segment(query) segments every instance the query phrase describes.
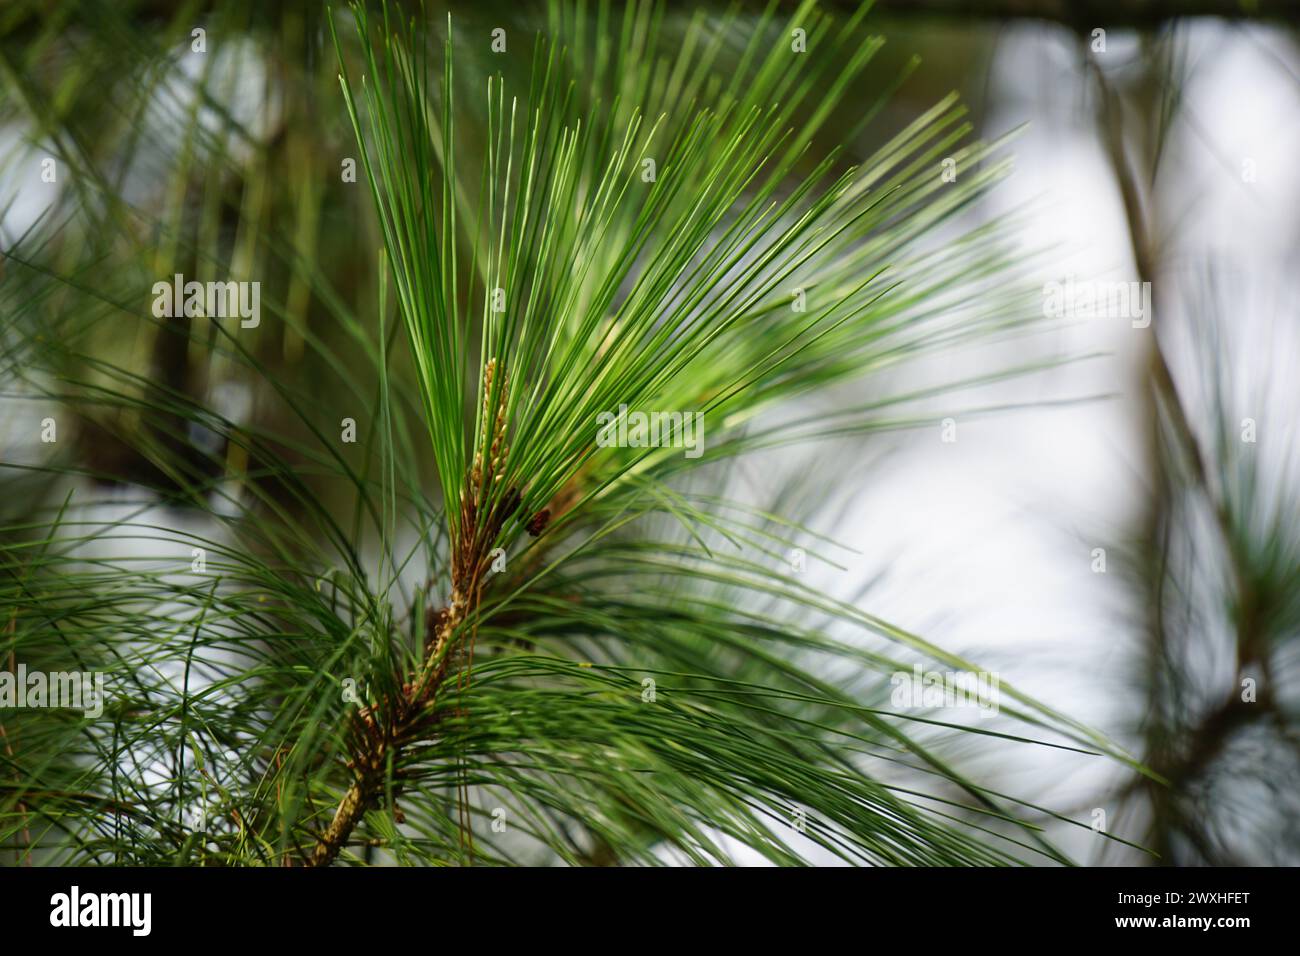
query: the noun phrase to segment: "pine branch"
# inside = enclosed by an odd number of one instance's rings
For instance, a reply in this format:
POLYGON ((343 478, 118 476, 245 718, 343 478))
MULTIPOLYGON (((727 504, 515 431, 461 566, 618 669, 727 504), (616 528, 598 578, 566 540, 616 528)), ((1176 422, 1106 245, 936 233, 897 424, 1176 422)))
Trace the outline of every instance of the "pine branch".
POLYGON ((445 677, 454 633, 465 618, 468 609, 463 590, 455 586, 448 606, 427 612, 425 654, 416 678, 403 684, 396 701, 384 698, 380 704, 363 708, 353 717, 352 754, 349 764, 355 775, 326 830, 320 837, 308 860, 311 867, 328 866, 334 861, 367 811, 375 806, 385 787, 385 773, 390 760, 396 762, 404 746, 428 728, 429 721, 419 719, 433 704, 445 677))
MULTIPOLYGON (((453 650, 453 636, 477 609, 490 560, 490 551, 506 523, 517 512, 521 497, 515 488, 508 489, 485 516, 479 509, 485 493, 504 472, 507 425, 505 416, 506 400, 503 394, 489 434, 492 443, 478 454, 461 495, 462 516, 453 541, 452 587, 449 604, 426 615, 424 657, 412 679, 403 682, 396 699, 382 698, 379 704, 358 710, 353 722, 353 750, 349 765, 356 776, 310 856, 310 866, 326 866, 333 862, 357 825, 383 792, 388 764, 396 764, 403 747, 425 735, 434 721, 428 716, 446 679, 453 650)), ((485 372, 484 407, 490 410, 495 361, 490 359, 485 372)), ((507 376, 502 374, 501 389, 507 389, 507 376)))
MULTIPOLYGON (((999 145, 971 142, 961 103, 948 96, 864 155, 834 145, 869 141, 827 127, 839 104, 866 102, 865 125, 895 89, 872 92, 866 71, 878 46, 859 15, 837 25, 806 3, 789 23, 745 16, 663 34, 655 6, 635 3, 594 51, 587 12, 556 3, 533 57, 488 57, 461 29, 355 14, 359 43, 335 39, 345 101, 385 247, 377 269, 392 280, 413 367, 391 363, 383 280, 376 337, 369 270, 350 302, 326 279, 332 268, 278 230, 282 192, 256 184, 271 213, 238 225, 269 251, 264 275, 304 284, 312 313, 275 303, 275 316, 322 377, 303 387, 264 362, 263 343, 215 324, 175 326, 189 353, 213 355, 274 405, 278 420, 223 420, 189 394, 96 347, 91 330, 158 330, 138 309, 157 254, 119 237, 159 235, 186 261, 219 265, 179 227, 113 205, 80 266, 78 238, 36 229, 29 270, 18 255, 0 293, 41 373, 42 400, 140 418, 125 444, 171 484, 127 517, 63 516, 52 504, 0 543, 0 558, 32 576, 0 579, 5 610, 17 608, 20 656, 105 670, 115 686, 110 719, 80 726, 34 713, 12 736, 22 783, 0 785, 64 829, 33 829, 34 849, 79 862, 327 865, 378 845, 398 864, 457 859, 488 798, 510 808, 510 836, 483 831, 477 860, 581 863, 730 862, 732 839, 780 865, 807 862, 805 839, 846 862, 886 865, 999 864, 1063 857, 1024 816, 1028 803, 984 786, 946 759, 948 734, 1000 746, 1055 746, 1126 759, 1094 732, 1005 684, 1002 715, 1023 737, 891 710, 887 678, 905 656, 970 670, 973 665, 788 575, 787 548, 840 546, 811 530, 816 506, 846 488, 810 474, 751 507, 725 497, 735 464, 752 451, 832 436, 863 436, 910 420, 899 405, 1034 369, 1001 369, 917 393, 885 392, 819 419, 782 422, 768 410, 927 354, 1036 322, 1012 287, 1013 252, 995 223, 951 239, 934 230, 991 188, 1010 166, 999 145), (709 415, 708 468, 669 447, 598 447, 592 424, 622 405, 709 415), (354 449, 341 448, 334 422, 376 402, 380 421, 354 449), (149 562, 82 561, 85 544, 125 541, 149 562), (158 502, 183 501, 205 525, 198 532, 159 526, 158 502), (204 469, 182 469, 174 439, 219 435, 216 450, 195 446, 204 469), (406 583, 416 574, 439 585, 412 624, 406 583), (389 802, 400 831, 367 833, 366 813, 389 802), (338 675, 363 677, 363 708, 339 699, 338 675), (191 544, 208 550, 202 586, 187 563, 191 544), (495 547, 511 554, 511 574, 488 577, 495 547), (790 840, 790 807, 807 809, 807 833, 790 840), (458 83, 450 59, 457 46, 475 67, 458 83), (816 56, 783 41, 804 26, 816 56), (951 158, 961 178, 945 181, 939 163, 951 158)), ((212 210, 226 211, 222 155, 176 171, 176 196, 200 167, 212 210)), ((8 846, 24 824, 9 800, 0 823, 8 846)), ((84 478, 76 459, 30 472, 84 478)), ((331 104, 337 78, 332 63, 317 80, 331 104)), ((90 139, 116 169, 124 151, 90 139)), ((265 181, 305 178, 293 163, 265 181)), ((111 62, 141 58, 108 46, 111 62)), ((530 44, 511 29, 512 53, 530 44)))

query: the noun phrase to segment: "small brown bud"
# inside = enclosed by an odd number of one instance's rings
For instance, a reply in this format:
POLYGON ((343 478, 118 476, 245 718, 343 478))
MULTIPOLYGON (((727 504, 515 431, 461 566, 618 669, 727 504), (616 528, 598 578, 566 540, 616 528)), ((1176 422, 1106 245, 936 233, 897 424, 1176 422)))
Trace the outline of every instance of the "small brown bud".
POLYGON ((540 536, 547 526, 551 517, 551 513, 549 509, 544 508, 530 519, 525 528, 531 536, 536 537, 540 536))

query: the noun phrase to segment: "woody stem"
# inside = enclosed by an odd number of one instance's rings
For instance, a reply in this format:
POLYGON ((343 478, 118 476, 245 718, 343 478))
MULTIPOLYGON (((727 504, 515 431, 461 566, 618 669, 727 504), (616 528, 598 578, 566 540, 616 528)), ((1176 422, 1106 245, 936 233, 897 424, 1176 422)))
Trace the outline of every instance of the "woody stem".
POLYGON ((454 591, 451 602, 442 611, 428 614, 429 630, 433 635, 417 677, 397 703, 396 713, 383 714, 374 724, 378 729, 383 721, 383 732, 376 736, 366 735, 364 747, 352 755, 355 778, 340 802, 329 825, 319 838, 307 864, 313 867, 328 866, 334 861, 365 814, 375 803, 384 785, 383 769, 390 755, 396 757, 402 745, 399 737, 388 732, 408 710, 427 704, 439 684, 451 636, 465 613, 466 607, 459 591, 454 591))

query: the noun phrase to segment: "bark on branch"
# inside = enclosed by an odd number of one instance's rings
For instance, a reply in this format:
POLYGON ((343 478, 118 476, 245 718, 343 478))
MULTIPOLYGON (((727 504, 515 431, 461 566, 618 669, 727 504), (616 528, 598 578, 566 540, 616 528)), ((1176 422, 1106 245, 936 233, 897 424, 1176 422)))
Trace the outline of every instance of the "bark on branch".
POLYGON ((431 609, 426 618, 427 643, 424 663, 415 679, 403 687, 401 696, 387 707, 365 707, 356 714, 356 746, 351 761, 355 778, 340 802, 328 827, 320 837, 308 860, 311 867, 328 866, 335 860, 356 827, 384 789, 386 763, 391 752, 395 755, 407 738, 421 731, 420 715, 432 702, 446 672, 453 634, 465 615, 466 605, 458 594, 454 594, 452 602, 441 610, 431 609))

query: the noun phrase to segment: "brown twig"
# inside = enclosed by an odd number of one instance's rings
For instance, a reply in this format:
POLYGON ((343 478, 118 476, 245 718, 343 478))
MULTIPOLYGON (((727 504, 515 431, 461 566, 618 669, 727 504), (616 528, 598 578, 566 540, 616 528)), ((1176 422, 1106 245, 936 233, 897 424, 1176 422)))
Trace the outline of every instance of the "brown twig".
POLYGON ((491 358, 484 369, 484 436, 460 496, 460 521, 452 543, 451 594, 447 604, 426 613, 424 650, 420 665, 395 697, 387 696, 357 711, 353 719, 349 766, 355 776, 307 860, 310 866, 326 866, 334 861, 367 811, 377 804, 384 789, 387 768, 406 745, 420 738, 436 721, 430 711, 446 678, 454 652, 455 635, 463 625, 470 623, 479 603, 491 561, 491 549, 507 522, 520 507, 521 495, 516 487, 509 487, 493 501, 491 491, 504 477, 509 449, 505 442, 508 375, 503 369, 496 391, 492 390, 498 364, 491 358))

